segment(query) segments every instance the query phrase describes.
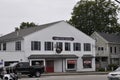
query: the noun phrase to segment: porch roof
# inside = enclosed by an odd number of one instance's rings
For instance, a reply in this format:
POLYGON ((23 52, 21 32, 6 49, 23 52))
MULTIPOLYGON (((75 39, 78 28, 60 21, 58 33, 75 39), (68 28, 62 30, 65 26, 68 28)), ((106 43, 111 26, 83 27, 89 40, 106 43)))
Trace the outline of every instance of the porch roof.
POLYGON ((30 59, 60 59, 73 58, 78 58, 78 56, 71 54, 67 55, 69 54, 52 54, 44 55, 40 54, 38 55, 31 55, 27 58, 30 59))

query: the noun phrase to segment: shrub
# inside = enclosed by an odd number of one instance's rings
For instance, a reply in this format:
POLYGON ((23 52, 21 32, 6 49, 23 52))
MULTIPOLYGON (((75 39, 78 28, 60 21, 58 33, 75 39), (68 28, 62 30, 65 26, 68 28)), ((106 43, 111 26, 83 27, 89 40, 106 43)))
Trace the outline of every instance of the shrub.
POLYGON ((114 70, 118 68, 118 65, 116 64, 109 64, 108 66, 108 70, 114 70))
POLYGON ((97 71, 105 71, 105 69, 103 68, 97 68, 97 71))

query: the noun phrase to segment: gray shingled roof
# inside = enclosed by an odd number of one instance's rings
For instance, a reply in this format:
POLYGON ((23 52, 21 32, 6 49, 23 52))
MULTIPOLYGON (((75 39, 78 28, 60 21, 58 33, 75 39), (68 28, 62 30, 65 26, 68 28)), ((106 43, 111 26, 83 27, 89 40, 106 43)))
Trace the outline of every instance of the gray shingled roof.
POLYGON ((120 34, 118 33, 108 33, 100 32, 96 32, 106 40, 109 42, 114 43, 120 43, 120 34))
POLYGON ((73 58, 78 58, 78 56, 70 54, 66 55, 68 54, 52 54, 44 55, 40 54, 38 55, 31 55, 27 58, 30 59, 60 59, 73 58))
POLYGON ((50 23, 38 26, 24 29, 19 30, 11 33, 3 36, 1 37, 0 38, 0 42, 4 42, 16 40, 20 40, 24 38, 23 37, 32 33, 43 29, 58 23, 62 21, 58 21, 56 22, 50 23))

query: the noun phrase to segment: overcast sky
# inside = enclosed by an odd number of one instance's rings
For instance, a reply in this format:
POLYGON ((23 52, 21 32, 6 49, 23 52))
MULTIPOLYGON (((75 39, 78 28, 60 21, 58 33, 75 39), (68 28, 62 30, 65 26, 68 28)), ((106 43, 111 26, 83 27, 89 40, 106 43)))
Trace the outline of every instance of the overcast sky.
POLYGON ((62 20, 67 20, 71 17, 71 13, 74 6, 79 0, 0 0, 0 34, 4 34, 3 35, 10 33, 10 32, 14 31, 14 28, 19 26, 21 22, 33 22, 39 25, 51 22, 62 20))

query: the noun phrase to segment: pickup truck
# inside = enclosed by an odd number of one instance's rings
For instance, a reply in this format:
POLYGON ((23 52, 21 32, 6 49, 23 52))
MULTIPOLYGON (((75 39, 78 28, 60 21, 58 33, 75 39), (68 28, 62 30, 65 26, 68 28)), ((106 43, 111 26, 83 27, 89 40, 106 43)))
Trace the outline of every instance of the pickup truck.
MULTIPOLYGON (((44 66, 38 65, 30 66, 28 62, 17 62, 19 63, 14 63, 9 66, 5 67, 6 73, 14 73, 18 75, 24 74, 29 76, 30 77, 34 77, 32 76, 38 77, 42 76, 41 75, 44 71, 44 66)), ((4 69, 2 69, 4 68, 0 69, 0 74, 2 75, 4 69)))

